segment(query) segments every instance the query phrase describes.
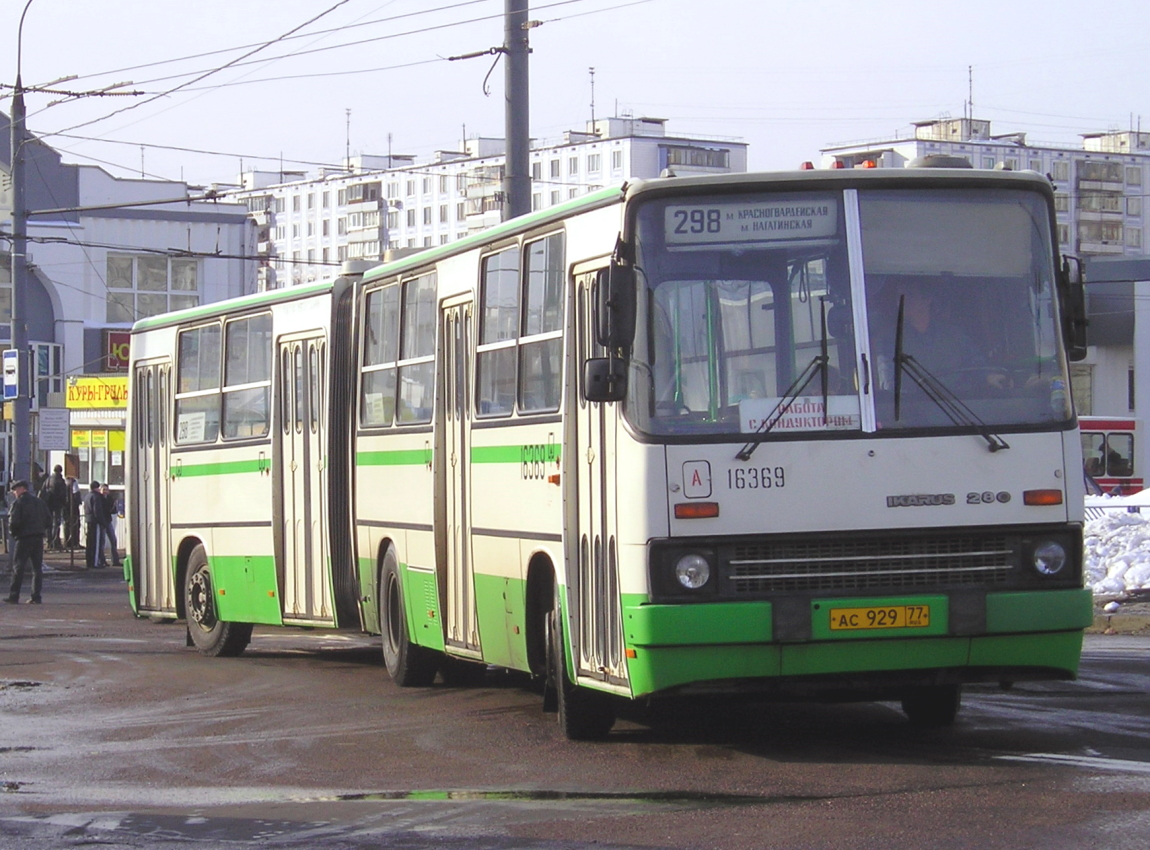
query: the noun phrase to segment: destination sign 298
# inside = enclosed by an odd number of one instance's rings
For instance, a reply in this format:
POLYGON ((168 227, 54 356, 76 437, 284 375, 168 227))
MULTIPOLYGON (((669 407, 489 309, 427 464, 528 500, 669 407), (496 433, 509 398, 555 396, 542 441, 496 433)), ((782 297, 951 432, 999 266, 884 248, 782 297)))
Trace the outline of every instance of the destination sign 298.
POLYGON ((800 238, 825 238, 835 235, 837 227, 837 204, 820 197, 807 200, 790 198, 784 201, 772 201, 748 199, 732 202, 668 206, 665 211, 665 237, 667 244, 694 245, 705 244, 758 242, 800 238))

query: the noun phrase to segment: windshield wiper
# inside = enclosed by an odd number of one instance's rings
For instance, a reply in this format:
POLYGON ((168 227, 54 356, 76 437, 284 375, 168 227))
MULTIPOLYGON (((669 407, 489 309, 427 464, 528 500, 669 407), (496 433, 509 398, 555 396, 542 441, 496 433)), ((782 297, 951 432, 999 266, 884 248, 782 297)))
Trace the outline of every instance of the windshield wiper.
POLYGON ((903 350, 904 309, 905 295, 900 296, 895 339, 894 372, 894 415, 896 421, 900 421, 902 377, 904 370, 929 399, 956 425, 963 427, 973 427, 986 442, 991 453, 1010 448, 1009 444, 1000 436, 992 432, 987 424, 977 416, 962 399, 913 357, 903 350))
POLYGON ((823 405, 823 426, 827 425, 828 387, 828 367, 829 360, 826 324, 826 308, 825 299, 820 298, 821 312, 821 339, 820 354, 815 356, 788 388, 776 406, 753 433, 754 439, 749 440, 734 457, 739 460, 749 460, 762 439, 774 429, 794 403, 802 394, 817 372, 821 373, 821 385, 823 405))

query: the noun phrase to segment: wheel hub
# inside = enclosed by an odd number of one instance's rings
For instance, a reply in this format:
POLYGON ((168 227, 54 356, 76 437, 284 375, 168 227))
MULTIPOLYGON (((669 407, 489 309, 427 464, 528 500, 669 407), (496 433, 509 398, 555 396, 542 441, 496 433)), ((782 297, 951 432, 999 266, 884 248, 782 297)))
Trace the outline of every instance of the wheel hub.
POLYGON ((210 630, 216 622, 212 600, 210 577, 206 571, 201 570, 194 575, 190 581, 189 606, 188 614, 190 619, 197 623, 203 629, 210 630))

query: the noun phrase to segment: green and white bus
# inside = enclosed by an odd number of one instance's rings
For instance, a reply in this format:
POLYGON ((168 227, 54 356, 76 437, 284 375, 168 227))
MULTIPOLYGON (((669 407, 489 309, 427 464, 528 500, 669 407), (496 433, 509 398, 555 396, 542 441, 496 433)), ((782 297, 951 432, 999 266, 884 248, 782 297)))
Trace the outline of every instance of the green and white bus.
POLYGON ((608 189, 330 284, 283 289, 139 321, 133 330, 129 468, 131 602, 139 616, 186 620, 192 642, 207 655, 235 655, 249 643, 253 624, 357 629, 380 636, 387 671, 402 686, 424 686, 491 666, 527 672, 546 683, 544 700, 571 739, 604 736, 623 701, 700 693, 900 700, 912 721, 942 725, 955 719, 963 684, 1075 677, 1092 603, 1082 575, 1083 463, 1068 386, 1067 360, 1083 355, 1081 285, 1057 252, 1051 186, 1037 174, 910 168, 658 179, 608 189))

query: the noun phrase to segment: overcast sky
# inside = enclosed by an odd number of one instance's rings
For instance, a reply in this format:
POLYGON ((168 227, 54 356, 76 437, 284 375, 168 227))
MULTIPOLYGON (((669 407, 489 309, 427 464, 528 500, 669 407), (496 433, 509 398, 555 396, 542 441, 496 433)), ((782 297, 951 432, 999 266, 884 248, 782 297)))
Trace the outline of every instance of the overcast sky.
MULTIPOLYGON (((1025 131, 1031 141, 1078 145, 1080 133, 1138 126, 1143 110, 1150 131, 1150 30, 1145 0, 1115 0, 1094 4, 1056 0, 931 4, 870 0, 532 0, 530 18, 543 23, 531 31, 531 132, 536 139, 556 139, 567 129, 582 129, 592 114, 592 66, 595 116, 622 114, 667 118, 670 133, 745 140, 752 170, 793 169, 828 145, 906 135, 914 121, 963 115, 971 67, 975 116, 992 120, 993 133, 1025 131)), ((502 44, 504 0, 48 0, 32 0, 23 28, 22 78, 27 87, 78 74, 58 88, 85 92, 128 80, 145 96, 90 97, 49 106, 59 95, 28 94, 29 126, 73 162, 102 164, 118 176, 145 174, 201 184, 232 181, 242 167, 308 169, 341 162, 349 138, 351 153, 407 153, 422 157, 457 147, 462 136, 503 136, 503 67, 492 68, 494 56, 447 62, 447 58, 502 44), (219 152, 227 156, 167 150, 156 145, 219 152), (240 57, 297 29, 295 35, 240 57)), ((0 84, 15 81, 18 20, 27 0, 3 0, 0 4, 0 84)), ((9 89, 3 89, 3 110, 10 111, 9 89)))

